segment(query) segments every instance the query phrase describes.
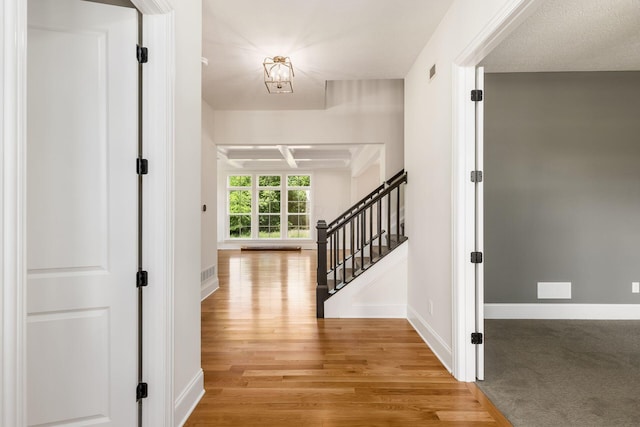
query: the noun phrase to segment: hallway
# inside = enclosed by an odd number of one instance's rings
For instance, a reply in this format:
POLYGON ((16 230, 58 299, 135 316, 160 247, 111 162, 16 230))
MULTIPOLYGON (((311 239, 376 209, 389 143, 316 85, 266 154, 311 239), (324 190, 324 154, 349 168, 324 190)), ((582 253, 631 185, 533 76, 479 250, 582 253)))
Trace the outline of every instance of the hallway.
POLYGON ((202 303, 202 365, 205 372, 205 395, 185 426, 206 426, 350 426, 486 426, 509 425, 474 385, 457 382, 440 363, 405 319, 315 319, 315 251, 287 252, 218 251, 220 289, 202 303))

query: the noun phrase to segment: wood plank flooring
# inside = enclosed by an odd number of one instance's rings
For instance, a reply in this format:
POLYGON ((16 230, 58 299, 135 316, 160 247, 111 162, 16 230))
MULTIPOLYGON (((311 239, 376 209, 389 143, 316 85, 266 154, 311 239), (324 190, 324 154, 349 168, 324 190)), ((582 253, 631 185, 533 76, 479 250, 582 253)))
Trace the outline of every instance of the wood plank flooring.
POLYGON ((474 385, 457 382, 446 370, 405 319, 315 319, 315 251, 281 252, 219 251, 219 290, 202 303, 202 363, 205 374, 206 394, 186 424, 190 427, 217 426, 297 426, 322 427, 429 426, 506 426, 510 425, 474 385))

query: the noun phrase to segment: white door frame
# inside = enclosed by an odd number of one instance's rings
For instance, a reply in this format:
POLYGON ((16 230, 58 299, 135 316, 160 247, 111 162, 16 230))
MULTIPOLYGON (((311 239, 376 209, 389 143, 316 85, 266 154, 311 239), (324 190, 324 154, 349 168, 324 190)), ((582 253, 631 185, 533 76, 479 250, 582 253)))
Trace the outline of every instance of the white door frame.
MULTIPOLYGON (((145 318, 144 355, 145 377, 149 384, 149 395, 144 404, 145 426, 172 426, 174 406, 173 379, 173 210, 174 105, 174 9, 172 0, 131 0, 143 14, 145 44, 149 49, 149 60, 144 69, 143 128, 145 157, 150 161, 150 173, 145 177, 143 242, 145 249, 144 262, 149 274, 149 286, 145 290, 144 314, 145 318)), ((0 425, 22 427, 26 425, 26 238, 26 70, 27 0, 0 0, 3 13, 0 56, 2 106, 0 112, 1 141, 0 158, 0 272, 2 279, 0 298, 0 328, 2 335, 0 358, 0 425)), ((132 272, 132 286, 135 286, 135 272, 132 272)), ((132 400, 136 393, 132 389, 132 400)))
POLYGON ((474 184, 470 180, 470 172, 474 170, 475 150, 475 106, 470 100, 470 91, 475 88, 475 68, 505 37, 519 25, 541 4, 543 0, 509 0, 496 16, 453 62, 453 156, 452 160, 453 172, 453 246, 452 250, 453 264, 453 374, 460 381, 472 382, 476 380, 476 350, 470 339, 471 333, 475 332, 476 300, 475 267, 470 261, 470 253, 474 251, 475 239, 475 213, 474 184))

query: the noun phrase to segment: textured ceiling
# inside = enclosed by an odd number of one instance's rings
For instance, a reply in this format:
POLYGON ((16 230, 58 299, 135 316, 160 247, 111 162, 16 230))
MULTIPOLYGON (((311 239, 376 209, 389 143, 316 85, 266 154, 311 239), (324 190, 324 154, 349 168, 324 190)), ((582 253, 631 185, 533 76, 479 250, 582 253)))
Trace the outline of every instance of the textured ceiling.
POLYGON ((404 78, 406 74, 451 4, 453 0, 203 0, 203 56, 209 60, 209 66, 203 66, 203 98, 216 110, 321 109, 325 107, 325 82, 329 80, 382 79, 404 78), (263 81, 262 66, 263 58, 277 55, 290 57, 294 67, 293 94, 268 95, 263 81))
POLYGON ((486 72, 542 72, 565 71, 621 71, 640 70, 640 0, 547 0, 520 26, 483 61, 486 72))

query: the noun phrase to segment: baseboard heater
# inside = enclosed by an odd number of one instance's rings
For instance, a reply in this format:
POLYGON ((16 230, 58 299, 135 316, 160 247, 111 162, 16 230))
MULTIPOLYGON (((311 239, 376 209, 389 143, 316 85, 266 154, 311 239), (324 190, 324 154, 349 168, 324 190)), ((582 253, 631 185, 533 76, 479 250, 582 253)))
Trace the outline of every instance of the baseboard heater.
POLYGON ((241 249, 243 251, 300 251, 302 247, 298 246, 276 246, 270 245, 272 246, 242 246, 241 249))

